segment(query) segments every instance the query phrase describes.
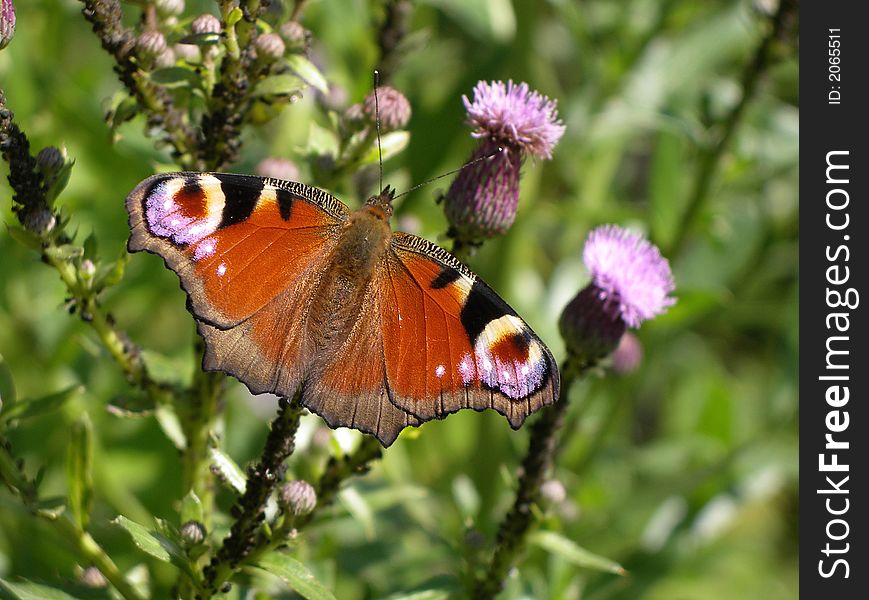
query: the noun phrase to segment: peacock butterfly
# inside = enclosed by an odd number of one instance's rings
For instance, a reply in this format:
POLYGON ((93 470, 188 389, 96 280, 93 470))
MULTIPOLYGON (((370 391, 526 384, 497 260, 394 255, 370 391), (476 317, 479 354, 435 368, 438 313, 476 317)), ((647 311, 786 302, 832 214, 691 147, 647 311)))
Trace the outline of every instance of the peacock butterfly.
POLYGON ((326 192, 298 183, 267 178, 221 173, 169 173, 152 176, 139 184, 126 200, 131 232, 128 250, 157 253, 178 276, 206 347, 203 369, 224 371, 244 382, 253 394, 269 392, 291 398, 302 387, 301 402, 331 425, 352 427, 375 435, 385 447, 391 445, 402 429, 467 408, 497 410, 517 429, 531 412, 558 399, 560 375, 550 350, 508 304, 455 257, 426 239, 389 229, 394 192, 388 188, 354 212, 326 192))

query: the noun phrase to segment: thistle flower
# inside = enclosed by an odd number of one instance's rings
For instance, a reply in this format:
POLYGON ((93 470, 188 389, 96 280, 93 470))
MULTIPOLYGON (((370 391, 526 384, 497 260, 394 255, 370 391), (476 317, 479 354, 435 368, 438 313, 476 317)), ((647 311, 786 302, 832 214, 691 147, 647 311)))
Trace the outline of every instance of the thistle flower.
POLYGON ((11 0, 0 0, 0 50, 8 45, 15 33, 16 17, 14 6, 11 0))
POLYGON ((543 159, 551 158, 552 151, 566 128, 558 118, 556 103, 535 91, 531 91, 526 83, 516 84, 509 80, 506 85, 500 81, 489 83, 480 81, 474 89, 473 103, 464 95, 463 100, 468 115, 467 123, 474 128, 473 136, 482 140, 464 167, 459 172, 444 197, 445 212, 451 227, 450 235, 461 243, 472 243, 504 233, 513 223, 518 205, 520 170, 526 154, 543 159))
POLYGON ((668 261, 662 257, 658 249, 640 235, 613 225, 605 225, 589 233, 583 252, 583 260, 593 279, 565 308, 558 323, 569 353, 581 362, 591 363, 609 354, 616 348, 628 327, 637 328, 642 322, 664 312, 676 300, 668 295, 675 289, 668 261))
POLYGON ((255 171, 257 175, 265 177, 290 181, 297 181, 299 178, 299 171, 297 166, 291 160, 277 157, 269 157, 264 159, 256 166, 255 171))
POLYGON ((402 128, 408 123, 411 115, 411 107, 409 102, 403 94, 390 86, 380 86, 369 94, 364 100, 361 107, 362 113, 373 123, 379 114, 382 131, 390 131, 402 128))
POLYGON ((313 511, 316 506, 317 500, 316 492, 310 484, 303 480, 295 480, 289 482, 280 488, 278 494, 280 503, 288 514, 296 516, 302 516, 308 514, 313 511))

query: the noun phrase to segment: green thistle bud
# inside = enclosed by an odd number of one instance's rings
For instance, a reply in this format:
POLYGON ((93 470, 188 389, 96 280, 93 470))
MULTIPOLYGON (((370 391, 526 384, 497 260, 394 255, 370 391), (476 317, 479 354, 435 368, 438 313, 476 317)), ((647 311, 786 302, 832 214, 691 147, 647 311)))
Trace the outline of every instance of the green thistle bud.
POLYGON ((309 49, 312 37, 311 32, 306 29, 296 21, 290 21, 283 24, 279 29, 279 33, 289 49, 292 50, 305 52, 309 49))
POLYGON ((279 501, 289 515, 298 516, 306 515, 312 512, 316 506, 317 500, 316 492, 310 484, 302 480, 295 480, 289 482, 280 488, 279 493, 279 501))
POLYGON ((210 14, 202 14, 192 21, 191 26, 191 30, 193 34, 219 33, 223 30, 220 22, 217 18, 210 14))
POLYGON ((258 60, 266 64, 274 62, 278 60, 284 55, 286 48, 284 42, 278 34, 274 33, 268 33, 258 36, 255 43, 255 47, 258 60))
POLYGON ((195 546, 200 544, 205 540, 206 530, 203 524, 197 521, 192 520, 182 524, 180 531, 180 535, 184 543, 189 547, 195 546))
POLYGON ((145 62, 150 63, 159 57, 167 48, 167 43, 164 35, 158 31, 145 31, 136 39, 136 49, 139 56, 145 62))
POLYGON ((53 178, 63 167, 65 163, 65 158, 62 151, 55 147, 50 146, 42 149, 37 155, 36 160, 37 168, 45 179, 53 178))

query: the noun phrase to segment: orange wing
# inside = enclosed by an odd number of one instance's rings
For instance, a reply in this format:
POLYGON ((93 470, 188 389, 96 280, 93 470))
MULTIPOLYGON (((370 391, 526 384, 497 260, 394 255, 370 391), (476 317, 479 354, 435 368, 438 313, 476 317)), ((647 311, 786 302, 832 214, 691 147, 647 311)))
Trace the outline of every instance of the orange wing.
POLYGON ((132 233, 128 246, 130 251, 146 250, 159 255, 178 276, 187 295, 189 308, 199 322, 199 330, 206 341, 205 369, 226 371, 243 381, 254 393, 273 392, 292 397, 299 384, 305 358, 300 351, 304 332, 294 325, 301 321, 314 295, 312 284, 337 240, 337 234, 347 214, 347 208, 332 196, 302 184, 242 175, 195 173, 169 173, 154 176, 142 182, 126 199, 132 233))
POLYGON ((394 233, 379 289, 385 370, 391 402, 423 421, 443 417, 462 408, 493 409, 506 416, 512 427, 518 428, 530 413, 557 400, 560 382, 557 366, 550 351, 530 328, 499 296, 449 253, 424 239, 402 233, 394 233))

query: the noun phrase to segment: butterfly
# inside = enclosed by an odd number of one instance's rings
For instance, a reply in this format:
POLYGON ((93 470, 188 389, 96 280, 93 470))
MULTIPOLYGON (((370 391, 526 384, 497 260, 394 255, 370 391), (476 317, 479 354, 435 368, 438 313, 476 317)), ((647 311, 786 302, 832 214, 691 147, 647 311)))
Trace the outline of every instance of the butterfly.
POLYGON ((202 368, 232 374, 255 394, 269 392, 290 398, 301 388, 300 402, 332 427, 347 426, 375 435, 384 446, 391 445, 402 429, 467 408, 495 410, 505 416, 515 430, 531 412, 558 399, 560 380, 557 366, 549 349, 505 301, 449 252, 422 238, 390 229, 394 191, 388 187, 355 212, 327 192, 299 183, 237 174, 180 172, 154 175, 140 183, 126 198, 131 234, 127 249, 155 253, 177 274, 206 347, 202 368))

